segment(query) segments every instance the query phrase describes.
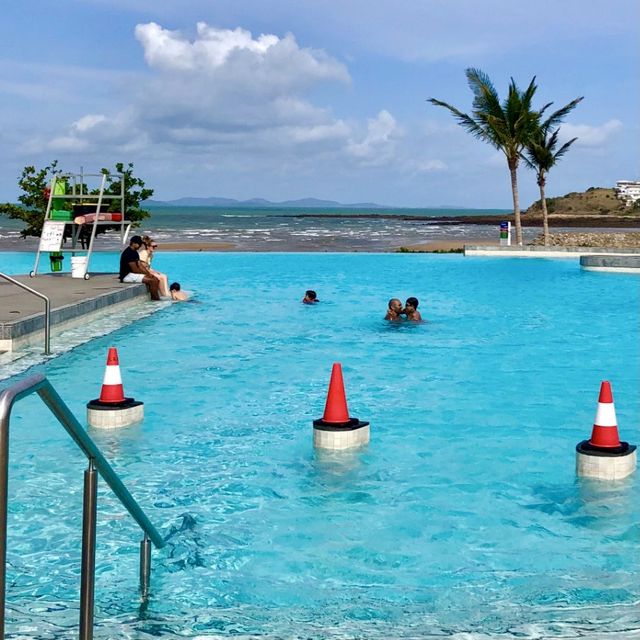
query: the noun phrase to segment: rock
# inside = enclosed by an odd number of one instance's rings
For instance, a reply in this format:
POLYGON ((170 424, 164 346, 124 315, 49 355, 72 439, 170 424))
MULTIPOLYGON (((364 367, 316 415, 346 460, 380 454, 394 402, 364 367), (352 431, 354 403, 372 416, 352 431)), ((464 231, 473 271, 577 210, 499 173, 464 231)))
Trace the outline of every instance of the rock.
MULTIPOLYGON (((589 247, 612 248, 640 248, 640 232, 612 233, 582 232, 574 233, 549 233, 549 246, 568 247, 589 247)), ((529 244, 536 246, 544 246, 543 234, 541 234, 529 244)))

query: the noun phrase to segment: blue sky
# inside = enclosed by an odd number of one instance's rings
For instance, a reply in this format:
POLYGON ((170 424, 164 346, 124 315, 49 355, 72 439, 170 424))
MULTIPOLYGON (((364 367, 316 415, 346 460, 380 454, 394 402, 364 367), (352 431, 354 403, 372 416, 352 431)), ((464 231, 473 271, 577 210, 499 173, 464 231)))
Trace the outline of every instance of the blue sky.
MULTIPOLYGON (((189 0, 60 0, 56 2, 27 0, 4 5, 0 34, 0 200, 15 200, 17 178, 25 165, 44 166, 55 158, 66 171, 92 171, 119 161, 135 163, 136 171, 155 191, 155 199, 170 199, 185 196, 262 197, 276 201, 310 196, 348 202, 370 201, 399 206, 510 207, 511 197, 506 161, 497 151, 467 135, 446 111, 425 102, 435 96, 468 112, 472 101, 463 71, 470 66, 487 72, 502 96, 511 76, 523 87, 537 75, 539 105, 552 100, 557 107, 580 95, 586 97, 563 126, 563 135, 580 139, 549 177, 547 191, 552 196, 596 186, 612 186, 618 179, 640 179, 639 127, 640 99, 640 3, 636 0, 540 0, 533 2, 506 0, 339 1, 189 0)), ((538 197, 533 173, 521 168, 520 185, 523 207, 538 197)))

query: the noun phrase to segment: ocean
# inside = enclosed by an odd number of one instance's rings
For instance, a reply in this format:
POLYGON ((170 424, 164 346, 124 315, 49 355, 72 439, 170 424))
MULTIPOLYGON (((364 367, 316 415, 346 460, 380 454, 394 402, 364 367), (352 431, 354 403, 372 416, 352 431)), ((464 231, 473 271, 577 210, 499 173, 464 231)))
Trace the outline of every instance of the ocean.
MULTIPOLYGON (((261 207, 241 208, 153 206, 148 209, 151 215, 137 232, 150 234, 158 243, 222 243, 229 248, 241 251, 390 251, 400 247, 441 240, 463 238, 498 239, 498 225, 452 223, 448 218, 455 216, 480 216, 508 214, 507 210, 425 209, 391 208, 387 209, 309 208, 283 208, 261 207)), ((37 239, 31 238, 24 240, 19 237, 22 222, 0 217, 0 250, 33 250, 37 245, 37 239)), ((115 232, 99 238, 98 248, 105 249, 118 247, 118 237, 115 232)), ((525 229, 525 239, 534 238, 539 232, 538 228, 525 229)))

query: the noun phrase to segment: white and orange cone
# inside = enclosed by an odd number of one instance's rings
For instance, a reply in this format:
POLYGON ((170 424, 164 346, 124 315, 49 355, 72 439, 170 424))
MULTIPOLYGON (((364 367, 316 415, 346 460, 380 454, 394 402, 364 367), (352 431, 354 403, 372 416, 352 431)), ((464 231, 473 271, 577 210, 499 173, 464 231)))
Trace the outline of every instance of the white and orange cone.
POLYGON ((110 347, 108 353, 106 367, 99 399, 103 403, 112 404, 124 402, 125 400, 117 350, 115 347, 110 347))
POLYGON ((589 442, 592 446, 606 448, 620 447, 620 441, 618 431, 616 414, 610 382, 606 381, 602 381, 600 391, 596 413, 591 438, 589 442))
POLYGON ((576 471, 578 475, 603 480, 621 480, 635 471, 637 464, 636 446, 619 440, 617 421, 610 381, 602 381, 600 391, 597 408, 590 440, 581 441, 576 447, 576 471))
POLYGON ((144 416, 144 403, 133 398, 126 398, 124 393, 117 350, 115 347, 109 347, 105 372, 99 398, 87 402, 87 420, 89 425, 93 427, 110 429, 124 427, 141 421, 144 416))

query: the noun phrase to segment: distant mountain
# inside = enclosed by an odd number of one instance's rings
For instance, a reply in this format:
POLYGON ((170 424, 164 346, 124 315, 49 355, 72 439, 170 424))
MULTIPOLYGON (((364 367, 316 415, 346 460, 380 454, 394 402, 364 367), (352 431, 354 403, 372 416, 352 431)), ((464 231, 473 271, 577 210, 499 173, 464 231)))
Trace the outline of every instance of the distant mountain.
POLYGON ((339 208, 368 209, 382 209, 387 207, 374 203, 356 203, 346 204, 335 201, 312 198, 306 198, 295 200, 289 200, 281 202, 274 202, 260 198, 255 198, 247 200, 240 200, 217 197, 185 197, 168 201, 148 200, 145 204, 152 206, 184 207, 189 206, 234 207, 263 207, 284 208, 288 207, 297 208, 339 208))

